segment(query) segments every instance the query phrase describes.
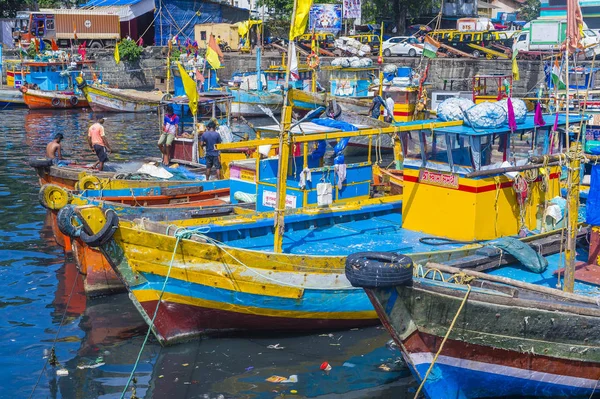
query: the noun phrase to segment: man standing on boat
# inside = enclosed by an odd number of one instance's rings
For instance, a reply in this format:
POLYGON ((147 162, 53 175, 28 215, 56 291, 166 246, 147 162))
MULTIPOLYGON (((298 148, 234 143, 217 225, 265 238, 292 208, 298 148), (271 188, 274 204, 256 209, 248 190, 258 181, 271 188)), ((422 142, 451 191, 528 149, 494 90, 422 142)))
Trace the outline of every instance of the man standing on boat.
POLYGON ((179 122, 179 118, 174 112, 173 108, 169 105, 166 109, 163 126, 163 131, 159 139, 157 144, 160 150, 163 155, 163 165, 169 165, 170 159, 171 146, 178 130, 179 122))
POLYGON ((103 126, 104 120, 102 116, 98 116, 96 122, 88 130, 88 134, 87 138, 89 146, 96 154, 99 160, 94 164, 92 168, 96 168, 101 171, 103 170, 104 163, 109 161, 108 157, 108 153, 112 151, 109 144, 108 140, 105 135, 105 132, 103 126))
POLYGON ((384 114, 384 121, 390 123, 394 120, 393 114, 394 110, 395 103, 390 93, 386 93, 385 97, 386 97, 385 103, 384 114))
POLYGON ((207 131, 203 133, 200 139, 201 145, 206 147, 205 151, 206 169, 206 180, 210 180, 211 171, 214 166, 217 172, 217 179, 221 179, 221 173, 220 152, 215 149, 215 145, 221 143, 222 141, 220 134, 216 131, 217 125, 216 120, 212 119, 206 124, 207 131))

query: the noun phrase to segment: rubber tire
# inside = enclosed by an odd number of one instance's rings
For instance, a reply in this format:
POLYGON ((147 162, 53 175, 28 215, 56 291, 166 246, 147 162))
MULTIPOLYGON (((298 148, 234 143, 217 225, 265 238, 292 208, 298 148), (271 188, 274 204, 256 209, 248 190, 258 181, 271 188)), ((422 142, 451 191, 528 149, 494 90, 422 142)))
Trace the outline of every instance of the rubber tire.
POLYGON ((90 49, 102 49, 104 46, 103 47, 102 43, 94 41, 89 46, 90 49))
POLYGON ((336 103, 334 108, 333 103, 329 103, 326 109, 325 113, 326 117, 331 117, 332 113, 333 115, 333 119, 337 119, 342 113, 342 110, 340 105, 336 103))
POLYGON ((413 49, 409 49, 408 56, 411 57, 415 57, 417 54, 415 50, 413 49))
POLYGON ((99 178, 93 175, 86 175, 78 180, 75 185, 75 189, 79 191, 90 190, 98 190, 102 189, 102 183, 99 178))
POLYGON ((70 193, 65 189, 59 186, 52 184, 44 184, 40 189, 38 194, 38 198, 40 203, 44 208, 52 210, 58 210, 68 205, 71 199, 70 193))
POLYGON ((390 57, 392 54, 390 49, 386 49, 383 51, 383 55, 386 57, 390 57))
POLYGON ((52 166, 53 162, 52 160, 44 158, 38 158, 34 159, 30 159, 29 161, 29 165, 34 168, 43 168, 52 166))
POLYGON ((400 286, 412 286, 413 276, 413 264, 412 259, 404 255, 387 252, 361 252, 347 256, 345 270, 346 275, 352 286, 366 288, 382 288, 400 286))
POLYGON ((94 248, 99 247, 105 244, 111 239, 115 232, 118 227, 118 223, 119 219, 115 211, 111 209, 108 209, 105 214, 106 218, 106 222, 99 232, 93 235, 88 234, 82 229, 80 236, 81 240, 85 242, 89 246, 94 248))
POLYGON ((78 96, 74 96, 70 97, 69 101, 72 106, 77 106, 77 105, 79 101, 80 100, 76 97, 78 96))
POLYGON ((64 207, 58 211, 57 218, 57 226, 61 233, 72 238, 76 238, 80 236, 81 232, 81 223, 78 227, 73 224, 73 218, 77 216, 74 205, 69 204, 64 207))
POLYGON ((476 58, 480 58, 481 54, 479 50, 474 50, 472 53, 472 55, 476 58))
POLYGON ((53 98, 51 101, 52 106, 56 107, 60 106, 61 103, 59 98, 53 98))

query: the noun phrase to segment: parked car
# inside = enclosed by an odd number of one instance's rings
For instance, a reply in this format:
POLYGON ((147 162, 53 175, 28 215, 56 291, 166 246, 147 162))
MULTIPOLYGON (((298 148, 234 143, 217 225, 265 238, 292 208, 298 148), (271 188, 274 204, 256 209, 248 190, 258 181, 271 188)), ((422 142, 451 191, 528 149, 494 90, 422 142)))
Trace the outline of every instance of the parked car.
POLYGON ((398 37, 393 37, 383 42, 383 55, 387 57, 394 55, 399 55, 397 56, 406 55, 412 57, 422 54, 423 48, 418 39, 414 37, 410 36, 396 36, 398 37))

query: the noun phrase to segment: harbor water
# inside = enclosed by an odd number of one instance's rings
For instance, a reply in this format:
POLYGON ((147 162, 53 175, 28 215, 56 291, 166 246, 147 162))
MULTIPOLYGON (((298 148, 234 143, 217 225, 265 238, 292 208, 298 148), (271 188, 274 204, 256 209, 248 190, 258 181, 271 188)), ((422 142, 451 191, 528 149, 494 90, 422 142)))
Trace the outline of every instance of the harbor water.
MULTIPOLYGON (((0 279, 3 285, 0 296, 0 398, 120 398, 142 345, 148 327, 125 294, 89 299, 84 295, 82 280, 72 259, 55 243, 45 210, 38 202, 39 183, 35 171, 28 166, 28 158, 43 156, 46 145, 57 132, 64 133, 63 148, 66 158, 93 163, 95 158, 87 146, 86 133, 93 114, 79 111, 38 112, 19 110, 0 110, 0 279), (53 367, 46 363, 54 341, 59 366, 53 367)), ((293 397, 328 398, 406 398, 414 396, 415 384, 395 347, 386 345, 390 335, 381 326, 316 334, 288 335, 232 335, 202 339, 170 347, 162 347, 151 337, 144 349, 137 367, 135 388, 139 398, 263 398, 293 397), (266 380, 272 376, 288 377, 297 375, 297 382, 275 383, 266 380), (333 366, 329 374, 320 370, 323 361, 333 366)), ((123 161, 160 155, 155 143, 158 137, 156 114, 116 114, 107 116, 105 128, 113 150, 110 161, 123 161)), ((132 396, 130 388, 124 397, 132 396)))

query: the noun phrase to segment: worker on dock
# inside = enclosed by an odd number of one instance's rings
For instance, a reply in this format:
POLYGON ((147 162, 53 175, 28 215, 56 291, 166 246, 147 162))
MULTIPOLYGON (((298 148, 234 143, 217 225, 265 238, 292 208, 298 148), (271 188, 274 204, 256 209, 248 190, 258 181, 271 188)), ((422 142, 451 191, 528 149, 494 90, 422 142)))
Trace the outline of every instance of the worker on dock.
POLYGON ((172 105, 167 105, 166 110, 163 122, 163 130, 161 134, 157 144, 160 150, 163 155, 163 165, 168 166, 170 162, 171 147, 174 139, 178 130, 179 124, 179 117, 174 111, 172 105))
POLYGON ((221 171, 220 152, 215 149, 215 145, 221 143, 222 141, 220 134, 216 131, 217 123, 213 118, 206 125, 206 132, 203 133, 200 139, 201 145, 206 147, 205 150, 206 172, 206 181, 210 179, 211 172, 213 167, 217 170, 217 179, 221 180, 221 171))

